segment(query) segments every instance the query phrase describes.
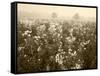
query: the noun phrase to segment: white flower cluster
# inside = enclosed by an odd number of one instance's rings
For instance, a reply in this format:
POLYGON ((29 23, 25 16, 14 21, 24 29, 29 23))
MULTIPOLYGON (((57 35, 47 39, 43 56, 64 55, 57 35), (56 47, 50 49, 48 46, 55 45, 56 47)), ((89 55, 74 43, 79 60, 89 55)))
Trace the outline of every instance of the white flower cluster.
POLYGON ((64 57, 59 53, 58 54, 57 53, 55 57, 57 64, 58 62, 61 66, 63 63, 63 61, 64 57))
POLYGON ((22 36, 26 36, 30 37, 32 32, 33 31, 27 30, 22 34, 22 36))

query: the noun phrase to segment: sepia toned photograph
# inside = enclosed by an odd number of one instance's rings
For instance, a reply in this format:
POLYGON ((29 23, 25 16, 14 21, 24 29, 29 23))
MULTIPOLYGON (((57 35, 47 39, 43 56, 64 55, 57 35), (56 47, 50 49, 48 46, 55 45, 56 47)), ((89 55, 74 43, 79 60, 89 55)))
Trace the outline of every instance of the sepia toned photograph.
POLYGON ((62 6, 64 5, 44 4, 35 4, 21 3, 17 3, 17 31, 16 29, 17 33, 17 40, 16 45, 17 43, 16 58, 16 68, 18 73, 27 73, 42 72, 61 71, 81 70, 93 69, 97 69, 97 8, 95 7, 82 6, 66 5, 62 6))

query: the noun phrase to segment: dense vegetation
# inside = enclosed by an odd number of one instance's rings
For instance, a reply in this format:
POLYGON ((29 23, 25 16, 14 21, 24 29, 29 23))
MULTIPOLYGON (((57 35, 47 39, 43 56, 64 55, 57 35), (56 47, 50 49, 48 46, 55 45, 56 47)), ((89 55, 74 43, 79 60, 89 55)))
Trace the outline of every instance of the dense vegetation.
POLYGON ((91 21, 77 21, 69 20, 71 21, 63 20, 65 21, 51 20, 42 21, 35 20, 34 24, 27 24, 20 22, 18 22, 18 40, 17 45, 18 43, 17 54, 17 71, 20 72, 29 72, 48 71, 63 70, 78 69, 87 69, 96 68, 96 23, 91 21))

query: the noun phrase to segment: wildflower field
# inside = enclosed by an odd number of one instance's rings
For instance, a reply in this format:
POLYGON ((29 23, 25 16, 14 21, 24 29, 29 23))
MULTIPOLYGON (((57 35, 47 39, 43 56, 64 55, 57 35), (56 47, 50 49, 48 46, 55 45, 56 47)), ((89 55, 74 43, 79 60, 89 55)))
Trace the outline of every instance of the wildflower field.
POLYGON ((25 22, 18 21, 17 28, 17 71, 20 72, 34 72, 51 71, 65 70, 84 69, 91 69, 96 68, 96 38, 96 22, 94 21, 90 21, 72 20, 67 20, 49 19, 33 19, 33 20, 31 23, 29 19, 28 22, 29 23, 23 23, 25 22))

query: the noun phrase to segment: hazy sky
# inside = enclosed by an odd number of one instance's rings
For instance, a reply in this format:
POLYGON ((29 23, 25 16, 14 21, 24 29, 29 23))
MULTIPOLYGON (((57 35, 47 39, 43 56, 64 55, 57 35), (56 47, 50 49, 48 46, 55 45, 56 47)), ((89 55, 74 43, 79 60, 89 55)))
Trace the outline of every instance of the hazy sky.
POLYGON ((18 4, 18 16, 38 16, 42 17, 43 16, 47 17, 52 16, 50 15, 54 12, 57 13, 58 17, 72 17, 74 14, 79 13, 80 16, 89 17, 96 17, 96 8, 92 8, 80 7, 74 7, 68 6, 70 7, 66 6, 57 6, 45 5, 41 5, 27 4, 18 4))

